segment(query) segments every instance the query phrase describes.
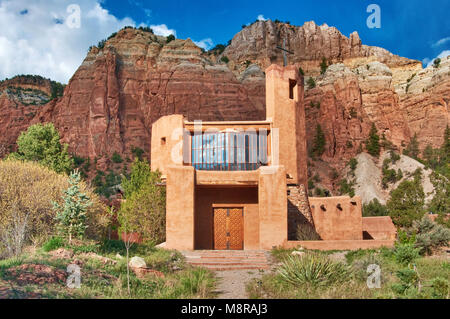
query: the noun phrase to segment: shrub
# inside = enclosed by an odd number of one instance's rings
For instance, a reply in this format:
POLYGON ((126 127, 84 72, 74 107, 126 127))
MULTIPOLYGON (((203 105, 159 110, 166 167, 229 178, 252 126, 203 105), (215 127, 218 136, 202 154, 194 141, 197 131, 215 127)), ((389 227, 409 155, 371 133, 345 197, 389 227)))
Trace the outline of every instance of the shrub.
POLYGON ((48 241, 43 244, 42 249, 46 252, 52 251, 62 247, 64 247, 65 243, 64 239, 60 237, 58 237, 52 236, 48 241))
POLYGON ((225 63, 228 64, 229 62, 229 58, 226 56, 222 56, 220 60, 225 63))
POLYGON ((396 245, 394 249, 394 257, 397 262, 404 265, 407 265, 413 262, 418 258, 420 257, 419 253, 420 249, 416 248, 414 244, 408 243, 404 244, 400 244, 396 243, 396 245))
POLYGON ((4 251, 7 253, 1 253, 7 257, 14 256, 16 257, 20 255, 25 244, 26 238, 27 233, 29 225, 29 214, 25 213, 22 213, 15 208, 10 222, 5 225, 0 225, 0 252, 4 251))
POLYGON ((354 158, 352 158, 349 162, 350 169, 354 172, 357 167, 358 161, 354 158))
POLYGON ((436 58, 433 62, 433 67, 435 68, 439 68, 440 66, 441 60, 440 58, 436 58))
POLYGON ((133 155, 139 159, 140 160, 142 160, 142 155, 144 154, 144 150, 138 147, 133 147, 132 150, 133 155))
POLYGON ((307 81, 307 83, 308 89, 312 89, 316 87, 316 83, 315 80, 311 77, 309 77, 307 81))
POLYGON ((406 293, 410 288, 414 289, 417 285, 419 281, 419 278, 415 270, 407 268, 403 269, 401 269, 397 271, 396 270, 396 275, 400 281, 400 283, 394 284, 392 285, 392 289, 393 289, 395 293, 402 295, 406 293))
MULTIPOLYGON (((28 225, 25 240, 29 240, 35 236, 39 236, 43 238, 53 235, 55 223, 55 212, 52 205, 55 201, 62 205, 61 193, 69 186, 68 176, 57 173, 36 163, 30 162, 23 162, 15 160, 5 160, 0 162, 0 226, 4 227, 10 224, 16 215, 24 216, 28 214, 28 225)), ((92 238, 98 238, 105 234, 108 223, 105 207, 100 200, 84 182, 80 182, 80 190, 85 193, 90 197, 93 204, 87 211, 87 223, 86 236, 92 238)))
POLYGON ((305 285, 309 285, 313 287, 326 286, 343 282, 348 281, 352 273, 349 267, 342 263, 332 261, 325 256, 311 253, 308 253, 301 257, 293 256, 288 256, 284 261, 278 270, 278 274, 282 280, 295 286, 305 285))
POLYGON ((320 72, 322 75, 325 74, 328 67, 327 59, 324 57, 323 57, 321 62, 320 65, 321 72, 320 72))
POLYGON ((17 153, 10 154, 12 158, 37 162, 59 173, 68 173, 72 169, 73 161, 67 153, 68 144, 62 145, 60 143, 60 137, 58 132, 52 123, 44 124, 39 123, 29 127, 26 132, 21 133, 17 140, 18 149, 17 153))
POLYGON ((432 295, 434 298, 443 299, 448 298, 449 292, 449 283, 447 279, 439 277, 435 278, 434 278, 431 284, 432 290, 432 295))
POLYGON ((433 249, 447 246, 450 240, 450 229, 447 228, 432 221, 429 217, 425 215, 420 221, 413 221, 413 230, 416 234, 416 245, 420 250, 421 254, 431 254, 433 249))
POLYGON ((342 179, 339 184, 340 186, 339 190, 342 196, 343 195, 347 194, 351 197, 354 197, 355 195, 355 191, 353 187, 354 184, 352 182, 348 182, 347 179, 342 179))
POLYGON ((389 153, 390 155, 391 163, 394 164, 401 158, 400 155, 395 152, 391 150, 389 153))
POLYGON ((122 163, 123 161, 122 157, 116 152, 114 152, 111 159, 114 163, 122 163))

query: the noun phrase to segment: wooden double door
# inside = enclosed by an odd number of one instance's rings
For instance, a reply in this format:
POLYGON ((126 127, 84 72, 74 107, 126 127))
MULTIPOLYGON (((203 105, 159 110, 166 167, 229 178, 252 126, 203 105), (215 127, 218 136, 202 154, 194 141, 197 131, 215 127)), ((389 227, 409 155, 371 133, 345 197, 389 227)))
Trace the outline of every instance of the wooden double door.
POLYGON ((243 208, 213 208, 214 226, 213 235, 214 233, 214 250, 244 250, 244 212, 243 208))

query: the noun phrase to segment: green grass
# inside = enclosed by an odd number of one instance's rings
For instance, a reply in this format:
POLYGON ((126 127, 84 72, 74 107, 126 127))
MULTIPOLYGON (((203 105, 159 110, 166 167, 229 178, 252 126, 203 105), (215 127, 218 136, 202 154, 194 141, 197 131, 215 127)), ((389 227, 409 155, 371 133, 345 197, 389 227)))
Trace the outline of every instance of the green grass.
MULTIPOLYGON (((152 299, 167 298, 171 299, 180 298, 212 298, 215 284, 215 277, 209 270, 190 267, 185 264, 181 254, 177 252, 164 250, 155 248, 154 243, 146 243, 132 246, 130 253, 130 258, 136 255, 142 257, 146 260, 148 267, 160 271, 164 274, 164 278, 153 276, 147 276, 143 279, 137 278, 134 272, 130 271, 130 282, 131 294, 128 294, 127 283, 127 269, 124 244, 118 241, 107 241, 100 243, 84 241, 71 246, 65 245, 63 247, 72 249, 75 254, 74 258, 81 260, 81 279, 82 283, 80 289, 69 289, 63 283, 55 284, 18 286, 8 274, 8 269, 23 264, 39 264, 51 266, 57 269, 65 270, 71 261, 53 258, 42 248, 37 250, 32 254, 24 254, 20 257, 0 261, 0 280, 5 280, 14 286, 13 298, 25 298, 30 293, 36 293, 41 298, 59 299, 64 298, 81 298, 85 299, 98 298, 117 298, 152 299), (79 255, 85 252, 92 252, 116 261, 115 263, 104 263, 97 258, 83 257, 79 255), (119 253, 123 258, 115 257, 119 253)), ((58 248, 61 245, 53 245, 58 248)))
MULTIPOLYGON (((366 299, 419 298, 423 299, 438 298, 449 298, 448 289, 450 278, 450 263, 442 257, 418 257, 410 264, 405 266, 402 258, 398 258, 394 249, 383 248, 378 250, 360 250, 348 252, 346 256, 346 263, 350 269, 350 273, 336 276, 330 275, 331 280, 325 277, 326 284, 320 284, 320 278, 330 270, 325 265, 337 264, 332 261, 326 262, 331 252, 321 252, 305 251, 307 256, 312 254, 320 261, 313 265, 306 260, 302 263, 299 258, 291 255, 292 249, 277 249, 272 251, 272 255, 282 264, 277 272, 265 275, 260 279, 255 279, 246 286, 250 298, 315 299, 319 298, 344 299, 366 299), (368 277, 367 268, 371 264, 378 264, 381 269, 381 289, 368 289, 366 282, 368 277), (399 289, 403 283, 401 272, 406 271, 410 273, 411 268, 413 273, 417 273, 421 285, 420 289, 417 283, 413 284, 407 289, 399 289)), ((340 267, 337 267, 335 273, 340 274, 340 267)))

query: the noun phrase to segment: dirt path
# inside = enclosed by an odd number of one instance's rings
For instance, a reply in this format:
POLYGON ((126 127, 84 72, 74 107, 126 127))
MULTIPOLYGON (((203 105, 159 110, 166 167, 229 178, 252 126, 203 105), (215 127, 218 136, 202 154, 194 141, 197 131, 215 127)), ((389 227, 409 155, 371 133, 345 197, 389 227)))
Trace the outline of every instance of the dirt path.
POLYGON ((216 291, 218 294, 217 299, 249 299, 246 289, 247 284, 252 280, 256 278, 261 278, 263 274, 267 273, 271 270, 230 270, 226 271, 215 271, 218 279, 217 289, 216 291))

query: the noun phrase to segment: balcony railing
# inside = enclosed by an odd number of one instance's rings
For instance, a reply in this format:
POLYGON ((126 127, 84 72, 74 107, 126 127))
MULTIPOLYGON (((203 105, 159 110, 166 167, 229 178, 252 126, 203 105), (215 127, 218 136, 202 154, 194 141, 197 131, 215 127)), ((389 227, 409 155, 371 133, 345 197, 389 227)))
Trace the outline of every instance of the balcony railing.
POLYGON ((267 130, 263 129, 258 131, 244 132, 221 132, 192 134, 191 153, 191 160, 194 167, 199 170, 222 171, 242 171, 257 170, 260 166, 268 164, 268 138, 267 130))

